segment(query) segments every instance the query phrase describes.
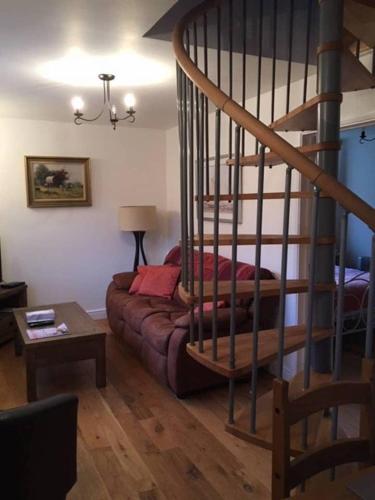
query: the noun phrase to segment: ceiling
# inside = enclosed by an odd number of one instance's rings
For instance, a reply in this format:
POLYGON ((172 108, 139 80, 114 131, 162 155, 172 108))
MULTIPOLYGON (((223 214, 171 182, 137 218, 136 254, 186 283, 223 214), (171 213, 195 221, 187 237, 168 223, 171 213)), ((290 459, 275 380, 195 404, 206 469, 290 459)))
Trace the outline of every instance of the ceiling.
MULTIPOLYGON (((72 122, 73 112, 70 102, 73 96, 81 96, 85 103, 84 111, 87 117, 93 117, 99 112, 102 101, 102 85, 96 74, 114 72, 117 76, 112 91, 113 100, 119 109, 123 109, 122 98, 128 92, 133 92, 137 100, 137 119, 134 126, 166 129, 177 125, 175 78, 175 61, 170 38, 171 31, 177 19, 200 0, 86 0, 1 0, 0 33, 0 60, 2 72, 0 99, 0 117, 7 117, 72 122), (140 84, 127 83, 129 78, 137 75, 138 69, 146 80, 156 72, 151 71, 152 65, 157 65, 161 71, 156 82, 140 84), (112 61, 118 56, 127 58, 127 62, 112 61), (138 68, 137 58, 149 58, 141 64, 138 68)), ((248 31, 247 97, 255 96, 257 91, 256 79, 252 77, 257 67, 257 31, 249 24, 248 31)), ((276 79, 277 87, 285 84, 287 68, 283 41, 288 37, 278 36, 278 65, 276 79)), ((215 37, 211 31, 216 19, 209 20, 209 77, 216 72, 215 37)), ((271 82, 271 56, 265 51, 266 58, 263 66, 262 91, 269 90, 271 82)), ((234 98, 241 94, 241 60, 238 52, 234 60, 235 71, 234 98)), ((272 23, 271 0, 265 0, 264 48, 269 45, 268 24, 272 23)), ((303 70, 299 55, 295 52, 292 80, 302 78, 303 70)), ((235 50, 240 31, 241 11, 235 11, 235 50)), ((302 48, 305 24, 296 21, 295 42, 300 36, 302 48)), ((299 0, 297 13, 303 21, 305 0, 299 0)), ((223 85, 229 79, 228 68, 226 63, 222 69, 223 85)), ((107 123, 107 116, 103 115, 98 123, 107 123)), ((255 12, 254 0, 246 0, 255 12)), ((279 35, 286 29, 280 21, 279 35)), ((286 18, 287 12, 282 13, 281 19, 286 18)), ((121 126, 130 126, 126 121, 121 126)))
MULTIPOLYGON (((140 127, 167 128, 176 125, 175 83, 175 64, 171 44, 164 41, 143 38, 143 34, 174 4, 173 0, 1 0, 0 33, 0 60, 2 72, 0 99, 0 117, 6 117, 49 120, 68 122, 72 121, 71 97, 78 95, 84 99, 87 116, 93 116, 98 112, 102 99, 101 82, 94 77, 93 86, 74 85, 74 80, 69 84, 52 81, 39 71, 42 64, 67 56, 72 49, 79 50, 88 56, 109 56, 122 53, 132 53, 132 57, 148 57, 152 62, 162 65, 162 81, 146 85, 120 85, 113 88, 113 98, 120 108, 123 95, 127 92, 133 92, 137 99, 137 121, 135 125, 140 127)), ((112 68, 98 67, 96 72, 110 72, 112 68)), ((124 69, 132 73, 132 67, 124 69)), ((106 117, 102 117, 102 121, 106 124, 106 117)))

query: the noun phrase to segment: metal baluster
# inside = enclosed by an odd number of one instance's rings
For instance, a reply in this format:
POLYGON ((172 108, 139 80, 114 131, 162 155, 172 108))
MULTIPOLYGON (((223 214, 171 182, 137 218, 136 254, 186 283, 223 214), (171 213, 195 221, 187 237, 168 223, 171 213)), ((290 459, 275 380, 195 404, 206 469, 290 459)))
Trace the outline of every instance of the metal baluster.
POLYGON ((333 376, 333 380, 337 381, 341 378, 342 366, 342 344, 343 322, 344 302, 345 288, 344 290, 345 280, 345 266, 346 248, 347 236, 348 214, 346 210, 341 217, 340 234, 340 240, 339 273, 339 281, 337 295, 337 312, 336 323, 335 346, 335 359, 333 376))
POLYGON ((365 354, 366 358, 374 358, 374 333, 375 323, 374 319, 375 299, 375 233, 372 237, 371 259, 370 266, 370 280, 369 284, 367 317, 366 338, 366 343, 365 354))
MULTIPOLYGON (((310 248, 309 261, 308 292, 307 300, 306 323, 306 339, 304 357, 304 389, 309 388, 310 384, 311 356, 313 341, 313 317, 315 285, 315 273, 317 238, 320 191, 318 188, 314 188, 314 194, 312 212, 312 219, 310 248)), ((306 449, 308 442, 308 419, 303 419, 302 436, 302 447, 306 449)))
MULTIPOLYGON (((246 66, 247 34, 247 0, 243 0, 242 3, 242 106, 245 110, 246 104, 246 66)), ((241 152, 241 156, 245 156, 245 129, 242 129, 242 139, 241 152)))
POLYGON ((290 0, 289 23, 289 38, 288 59, 287 82, 287 88, 286 109, 286 113, 290 112, 289 111, 290 105, 290 90, 291 78, 292 60, 293 38, 294 11, 294 0, 290 0))
MULTIPOLYGON (((183 112, 182 96, 183 92, 183 74, 181 68, 176 64, 177 88, 177 96, 178 118, 179 137, 180 149, 180 205, 181 217, 184 209, 183 194, 183 184, 184 156, 184 135, 183 112)), ((181 225, 181 256, 183 262, 184 256, 184 228, 182 223, 181 225)), ((181 276, 182 285, 185 286, 185 282, 183 273, 182 269, 182 278, 181 276)))
MULTIPOLYGON (((229 49, 229 97, 232 98, 233 96, 233 0, 229 0, 228 5, 229 12, 228 19, 228 27, 229 49)), ((233 122, 232 118, 229 118, 229 138, 228 155, 229 159, 232 159, 233 153, 233 122)), ((232 166, 228 166, 228 194, 230 195, 232 192, 232 166)))
POLYGON ((261 260, 262 229, 263 215, 264 172, 265 156, 265 146, 261 144, 260 151, 260 157, 258 171, 257 215, 256 230, 255 272, 253 309, 253 319, 252 366, 251 389, 250 429, 252 433, 256 433, 256 406, 257 388, 258 354, 258 335, 260 323, 260 282, 261 260))
MULTIPOLYGON (((343 328, 344 302, 345 296, 345 268, 346 248, 347 236, 348 214, 346 210, 341 217, 340 232, 339 279, 337 294, 337 309, 336 318, 335 341, 335 358, 333 376, 333 381, 337 381, 341 378, 342 370, 342 358, 343 344, 342 346, 343 328)), ((338 407, 334 407, 333 410, 331 434, 332 440, 337 440, 338 424, 338 407)), ((334 476, 334 469, 332 469, 332 479, 334 476)))
MULTIPOLYGON (((231 288, 231 297, 230 320, 230 368, 234 369, 236 365, 235 348, 236 323, 237 283, 237 255, 238 233, 238 217, 239 195, 240 158, 240 147, 241 127, 237 125, 235 129, 235 159, 233 185, 233 207, 232 236, 232 241, 231 288)), ((229 396, 229 422, 233 424, 234 418, 234 379, 230 379, 229 396)))
POLYGON ((312 5, 312 0, 308 0, 307 20, 306 33, 306 41, 305 64, 304 74, 303 97, 303 103, 305 103, 307 99, 307 89, 308 69, 309 63, 310 41, 311 27, 312 5))
POLYGON ((278 0, 273 0, 273 27, 272 60, 272 82, 271 105, 271 124, 274 120, 275 116, 275 95, 276 73, 276 63, 277 57, 276 59, 277 41, 277 31, 278 9, 278 0))
POLYGON ((199 133, 198 156, 198 228, 199 250, 199 255, 198 264, 199 270, 198 274, 199 278, 199 289, 198 296, 199 300, 198 307, 198 328, 199 350, 202 354, 204 350, 203 341, 203 317, 204 271, 204 263, 203 259, 204 245, 204 221, 203 217, 204 215, 203 211, 204 209, 203 205, 204 185, 204 96, 202 92, 200 95, 199 110, 199 133))
MULTIPOLYGON (((198 195, 199 175, 200 149, 200 121, 199 98, 199 90, 197 86, 193 86, 195 87, 195 93, 194 97, 195 107, 196 143, 196 148, 197 152, 196 157, 196 167, 197 171, 196 190, 198 195)), ((194 62, 197 67, 199 62, 198 57, 198 47, 197 24, 195 21, 193 24, 193 52, 194 62)), ((203 335, 203 312, 199 308, 198 317, 198 338, 203 335)), ((195 329, 194 305, 192 305, 190 315, 190 322, 191 328, 195 329)), ((197 205, 197 218, 199 219, 200 214, 200 210, 199 199, 197 205)), ((195 273, 194 264, 194 260, 192 264, 193 268, 193 274, 195 273)), ((199 256, 198 258, 198 277, 199 275, 199 256)), ((195 297, 195 285, 192 291, 195 297)), ((198 298, 200 292, 198 290, 198 298)), ((195 253, 194 256, 195 259, 195 253)))
POLYGON ((279 320, 278 339, 278 378, 283 379, 284 340, 285 332, 285 320, 286 298, 287 272, 288 248, 289 230, 290 208, 290 200, 291 184, 292 168, 288 166, 286 171, 285 186, 285 197, 283 223, 283 235, 282 252, 281 267, 280 290, 279 320))
MULTIPOLYGON (((217 360, 217 313, 218 291, 218 262, 219 240, 219 221, 220 187, 220 164, 221 142, 221 114, 219 109, 216 110, 215 127, 215 173, 214 202, 214 246, 213 244, 214 256, 213 285, 213 303, 212 326, 212 356, 213 360, 217 360)), ((219 6, 217 9, 217 85, 219 89, 221 85, 221 10, 219 6)))
MULTIPOLYGON (((194 294, 194 284, 195 280, 194 273, 194 239, 195 235, 194 214, 194 135, 194 87, 193 82, 189 79, 189 96, 188 119, 188 132, 189 154, 188 162, 189 170, 189 215, 190 245, 189 292, 192 297, 194 294)), ((195 345, 195 330, 194 305, 190 305, 190 323, 189 332, 191 345, 195 345)), ((188 30, 187 35, 188 54, 190 55, 190 34, 188 30)))
MULTIPOLYGON (((182 82, 181 84, 182 77, 181 75, 182 71, 177 62, 176 65, 176 71, 177 93, 177 98, 176 102, 177 106, 178 124, 179 139, 180 149, 180 169, 182 165, 182 115, 181 102, 182 86, 181 88, 182 82)), ((181 175, 181 170, 180 173, 181 175)))
MULTIPOLYGON (((209 181, 209 120, 209 109, 208 111, 209 104, 208 97, 205 97, 205 155, 206 177, 206 194, 208 195, 210 194, 209 181)), ((207 37, 207 14, 205 13, 203 17, 203 37, 204 43, 204 73, 207 78, 208 76, 208 60, 207 37)))
MULTIPOLYGON (((261 93, 262 68, 262 57, 263 35, 263 0, 259 0, 259 23, 258 30, 259 28, 258 47, 258 65, 257 88, 257 103, 256 116, 259 120, 260 115, 261 93)), ((256 141, 255 150, 257 155, 259 148, 259 143, 257 139, 256 141)))
POLYGON ((215 180, 214 203, 214 231, 213 252, 214 256, 213 275, 213 294, 212 329, 212 357, 215 362, 217 359, 217 314, 218 292, 218 273, 219 229, 219 217, 220 195, 220 154, 221 146, 220 142, 221 136, 221 112, 218 108, 216 111, 215 130, 215 180))
MULTIPOLYGON (((197 24, 195 21, 193 24, 193 44, 194 62, 197 67, 198 67, 199 62, 198 55, 198 43, 197 28, 197 24)), ((197 146, 199 143, 199 136, 200 138, 199 129, 199 118, 198 120, 199 114, 199 90, 197 86, 195 86, 195 96, 196 118, 196 140, 197 146)))
POLYGON ((183 287, 187 290, 188 284, 188 229, 187 206, 187 159, 188 155, 187 144, 187 75, 182 71, 182 98, 183 116, 182 120, 183 142, 183 163, 181 187, 182 195, 182 210, 181 214, 182 236, 182 271, 181 269, 183 287))
POLYGON ((221 8, 217 6, 217 87, 220 88, 221 86, 221 8))

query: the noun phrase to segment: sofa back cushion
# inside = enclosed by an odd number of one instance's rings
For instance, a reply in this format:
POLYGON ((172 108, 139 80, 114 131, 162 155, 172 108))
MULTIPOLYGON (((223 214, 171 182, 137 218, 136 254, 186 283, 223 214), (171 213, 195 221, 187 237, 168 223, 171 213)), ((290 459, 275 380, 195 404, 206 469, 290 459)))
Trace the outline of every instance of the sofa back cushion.
MULTIPOLYGON (((253 280, 255 277, 255 266, 245 263, 237 262, 236 267, 236 275, 238 280, 253 280)), ((232 261, 225 257, 219 255, 218 276, 218 280, 230 280, 231 278, 232 261)), ((212 253, 204 252, 203 255, 204 280, 210 280, 213 278, 214 266, 214 256, 212 253)), ((167 254, 164 264, 172 264, 176 266, 181 266, 181 246, 176 246, 167 254)), ((194 250, 194 273, 196 280, 199 275, 199 252, 194 250)), ((265 269, 261 269, 261 279, 274 279, 272 273, 265 269)))

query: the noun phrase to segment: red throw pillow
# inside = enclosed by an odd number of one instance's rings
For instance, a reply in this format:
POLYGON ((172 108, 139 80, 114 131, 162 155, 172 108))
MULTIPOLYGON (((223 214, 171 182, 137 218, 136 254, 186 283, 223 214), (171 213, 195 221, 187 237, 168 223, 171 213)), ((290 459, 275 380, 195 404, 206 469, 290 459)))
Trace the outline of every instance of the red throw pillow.
POLYGON ((141 285, 142 282, 147 272, 147 267, 149 266, 138 266, 137 270, 138 274, 134 279, 129 290, 129 294, 137 294, 141 285))
POLYGON ((147 271, 144 276, 139 287, 138 294, 156 296, 171 299, 177 284, 180 274, 180 267, 169 265, 163 265, 159 266, 147 266, 147 271))

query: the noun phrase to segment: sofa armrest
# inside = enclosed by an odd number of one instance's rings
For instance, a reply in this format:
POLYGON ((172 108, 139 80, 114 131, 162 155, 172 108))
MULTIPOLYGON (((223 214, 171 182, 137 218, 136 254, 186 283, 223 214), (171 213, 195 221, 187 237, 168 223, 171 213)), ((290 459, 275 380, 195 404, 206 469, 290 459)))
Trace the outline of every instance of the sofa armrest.
POLYGON ((113 276, 113 281, 115 284, 116 288, 120 289, 129 290, 134 279, 137 275, 139 273, 135 272, 121 272, 123 273, 118 273, 114 275, 113 276))

